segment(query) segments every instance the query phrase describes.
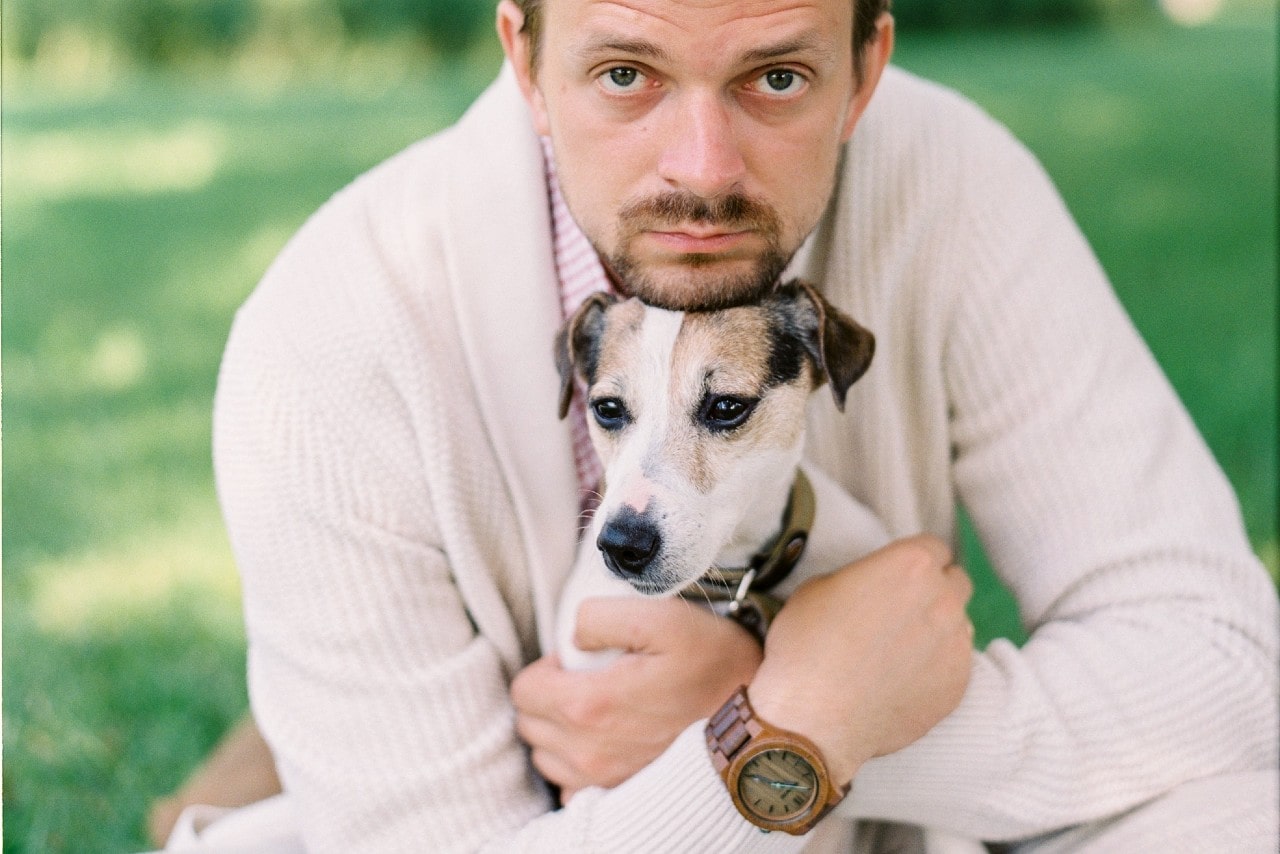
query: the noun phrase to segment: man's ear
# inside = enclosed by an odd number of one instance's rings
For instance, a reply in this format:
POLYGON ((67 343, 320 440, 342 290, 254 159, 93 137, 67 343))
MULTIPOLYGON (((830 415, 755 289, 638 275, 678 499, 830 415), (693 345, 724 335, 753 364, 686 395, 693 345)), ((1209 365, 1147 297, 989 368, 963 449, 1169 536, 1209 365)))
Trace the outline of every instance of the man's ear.
POLYGON ((783 286, 784 291, 794 288, 796 298, 808 303, 813 313, 808 329, 807 348, 819 372, 820 379, 829 383, 837 408, 843 412, 848 389, 869 369, 874 354, 875 342, 873 334, 827 301, 813 286, 799 279, 783 286))
POLYGON ((617 302, 617 298, 607 293, 597 292, 588 297, 558 332, 554 344, 554 356, 560 379, 560 388, 558 416, 562 419, 567 415, 572 399, 575 375, 580 375, 589 382, 594 373, 597 360, 599 339, 604 330, 606 313, 609 307, 617 302))
POLYGON ((544 137, 550 134, 545 102, 536 84, 536 70, 533 66, 533 52, 529 34, 522 31, 525 20, 524 12, 511 0, 499 0, 496 15, 496 28, 506 56, 516 75, 518 84, 531 112, 537 132, 544 137))
POLYGON ((890 13, 884 12, 877 18, 875 26, 875 36, 863 46, 862 67, 855 70, 855 88, 849 106, 849 110, 842 129, 841 141, 846 142, 850 139, 857 123, 868 106, 891 56, 894 46, 895 28, 894 19, 890 13))

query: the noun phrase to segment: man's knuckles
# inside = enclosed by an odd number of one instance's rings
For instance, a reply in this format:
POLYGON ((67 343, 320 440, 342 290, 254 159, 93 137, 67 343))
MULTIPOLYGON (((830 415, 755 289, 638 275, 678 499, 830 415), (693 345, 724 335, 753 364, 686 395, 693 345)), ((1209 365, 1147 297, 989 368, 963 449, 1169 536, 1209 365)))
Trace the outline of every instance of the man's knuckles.
POLYGON ((547 693, 539 687, 545 685, 546 676, 544 672, 547 663, 546 659, 539 659, 516 674, 509 689, 513 705, 520 711, 532 712, 546 707, 545 698, 547 693))
POLYGON ((927 534, 892 543, 883 554, 887 557, 886 568, 893 573, 896 581, 911 590, 935 588, 942 581, 944 568, 951 562, 951 552, 940 540, 927 534))
POLYGON ((567 726, 578 731, 596 731, 607 727, 614 708, 612 698, 595 686, 588 690, 584 690, 563 699, 560 708, 561 717, 567 726))
POLYGON ((952 562, 953 556, 951 548, 938 537, 928 534, 920 534, 895 541, 887 546, 885 550, 894 553, 895 559, 905 566, 910 566, 912 572, 939 571, 952 562))

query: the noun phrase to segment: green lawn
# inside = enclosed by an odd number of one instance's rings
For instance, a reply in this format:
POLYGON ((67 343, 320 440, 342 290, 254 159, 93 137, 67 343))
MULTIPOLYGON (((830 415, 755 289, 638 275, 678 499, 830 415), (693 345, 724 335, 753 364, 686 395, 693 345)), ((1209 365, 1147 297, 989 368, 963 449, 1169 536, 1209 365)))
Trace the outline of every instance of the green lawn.
MULTIPOLYGON (((209 415, 218 361, 231 316, 284 240, 327 196, 364 168, 458 115, 489 72, 438 68, 385 87, 305 86, 269 94, 227 84, 155 79, 75 97, 22 88, 5 92, 3 228, 4 540, 4 852, 122 852, 145 847, 141 823, 147 801, 174 786, 244 708, 243 641, 235 576, 214 498, 209 460, 209 415)), ((1251 538, 1276 570, 1275 31, 1266 15, 1189 32, 1168 27, 1031 36, 899 37, 899 63, 965 91, 1014 128, 1053 173, 1138 323, 1241 495, 1251 538)), ((975 606, 984 637, 1020 634, 1015 615, 988 579, 975 606)))

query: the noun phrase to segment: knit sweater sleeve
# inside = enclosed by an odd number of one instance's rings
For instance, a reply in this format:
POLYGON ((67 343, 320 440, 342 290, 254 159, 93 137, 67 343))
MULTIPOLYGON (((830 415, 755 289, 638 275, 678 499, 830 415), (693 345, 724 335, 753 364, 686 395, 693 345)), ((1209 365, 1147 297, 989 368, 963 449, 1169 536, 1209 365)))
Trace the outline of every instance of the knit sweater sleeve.
POLYGON ((1233 494, 1184 409, 1125 315, 1100 268, 1038 164, 1004 133, 989 129, 964 177, 963 205, 952 213, 964 234, 955 270, 953 310, 941 368, 948 388, 954 481, 998 573, 1016 596, 1031 639, 1021 648, 998 639, 976 658, 969 690, 958 710, 921 741, 899 754, 870 762, 854 784, 858 814, 912 821, 986 839, 1016 839, 1115 814, 1189 780, 1233 771, 1274 768, 1277 761, 1277 613, 1275 592, 1248 544, 1233 494))
MULTIPOLYGON (((462 399, 445 408, 440 384, 465 374, 442 342, 452 327, 430 290, 410 283, 394 228, 414 220, 392 202, 400 176, 392 172, 374 188, 393 225, 375 224, 360 198, 370 187, 348 191, 313 219, 291 243, 237 318, 221 369, 215 417, 215 460, 220 498, 242 578, 249 645, 249 683, 255 715, 272 748, 308 851, 358 852, 730 850, 772 852, 795 851, 802 840, 761 833, 738 816, 711 765, 696 724, 657 761, 617 790, 587 790, 556 812, 516 735, 508 690, 513 664, 500 639, 504 599, 519 598, 509 590, 484 600, 466 591, 445 528, 467 514, 495 513, 505 499, 498 480, 463 474, 466 508, 441 513, 431 483, 442 464, 442 430, 461 432, 481 456, 484 438, 462 399)), ((472 563, 467 569, 486 578, 502 571, 472 563)), ((493 543, 495 563, 506 554, 493 543)))

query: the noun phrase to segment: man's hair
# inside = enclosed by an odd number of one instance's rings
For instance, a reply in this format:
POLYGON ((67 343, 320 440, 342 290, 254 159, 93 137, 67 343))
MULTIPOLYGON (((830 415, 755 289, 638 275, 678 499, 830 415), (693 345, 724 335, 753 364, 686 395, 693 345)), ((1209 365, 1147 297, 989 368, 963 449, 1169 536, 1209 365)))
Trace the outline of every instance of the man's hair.
MULTIPOLYGON (((855 71, 860 81, 865 47, 876 35, 876 21, 882 13, 889 11, 891 0, 852 0, 854 7, 853 34, 853 44, 855 71)), ((524 22, 520 32, 529 37, 531 70, 536 74, 540 50, 541 18, 541 8, 544 0, 515 0, 516 5, 520 8, 524 16, 524 22)))

